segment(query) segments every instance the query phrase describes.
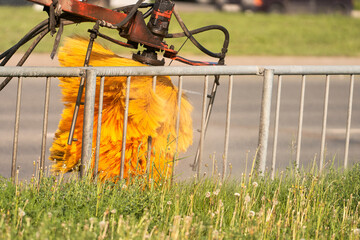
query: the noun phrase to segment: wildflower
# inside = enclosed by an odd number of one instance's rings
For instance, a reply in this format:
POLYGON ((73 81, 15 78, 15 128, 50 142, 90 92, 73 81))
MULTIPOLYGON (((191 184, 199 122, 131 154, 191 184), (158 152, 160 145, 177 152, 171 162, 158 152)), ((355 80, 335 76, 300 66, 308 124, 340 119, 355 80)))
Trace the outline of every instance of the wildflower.
POLYGON ((93 217, 92 216, 89 220, 92 225, 96 220, 97 219, 93 217))
POLYGON ((209 198, 211 195, 210 191, 209 193, 208 191, 205 195, 206 198, 209 198))
POLYGON ((255 212, 251 210, 250 210, 248 214, 248 218, 249 216, 251 218, 255 216, 255 212))
POLYGON ((173 203, 171 201, 167 201, 167 205, 171 205, 173 203))
POLYGON ((218 189, 212 193, 216 196, 219 194, 220 190, 221 189, 218 189))
POLYGON ((355 228, 354 230, 353 228, 353 231, 355 235, 359 235, 360 233, 360 229, 359 228, 355 228))
POLYGON ((258 187, 258 183, 257 182, 253 182, 252 184, 254 188, 258 187))
POLYGON ((244 189, 246 189, 246 185, 243 183, 242 182, 241 187, 244 189))
POLYGON ((52 213, 50 212, 47 213, 49 219, 50 218, 52 217, 52 213))
MULTIPOLYGON (((124 183, 121 188, 124 189, 128 188, 127 187, 126 183, 125 185, 124 183)), ((151 178, 150 182, 152 180, 151 178)))
POLYGON ((248 194, 244 197, 246 198, 244 199, 246 204, 250 202, 251 199, 249 195, 248 194))
POLYGON ((105 227, 106 223, 105 221, 100 221, 99 223, 100 229, 103 229, 105 227))
POLYGON ((278 200, 274 199, 273 201, 273 205, 276 205, 274 206, 278 205, 279 201, 278 203, 278 200))
POLYGON ((236 197, 240 197, 240 193, 236 193, 238 192, 234 193, 234 194, 236 197))
POLYGON ((19 215, 21 218, 25 216, 27 214, 20 208, 19 209, 18 207, 19 215))
POLYGON ((112 209, 110 212, 113 214, 114 214, 118 211, 116 209, 112 209))

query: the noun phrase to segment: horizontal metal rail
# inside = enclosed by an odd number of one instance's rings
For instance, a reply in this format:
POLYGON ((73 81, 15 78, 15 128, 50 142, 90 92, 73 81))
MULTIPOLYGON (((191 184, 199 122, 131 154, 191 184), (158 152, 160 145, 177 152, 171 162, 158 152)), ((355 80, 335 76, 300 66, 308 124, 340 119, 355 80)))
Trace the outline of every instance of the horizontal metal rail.
MULTIPOLYGON (((120 178, 124 177, 124 169, 127 121, 131 76, 154 76, 153 89, 156 89, 156 76, 179 76, 178 114, 176 122, 176 133, 179 134, 179 129, 182 83, 182 76, 205 76, 203 92, 202 114, 199 149, 199 158, 197 166, 197 177, 201 175, 200 169, 204 148, 206 125, 206 104, 208 96, 208 77, 214 75, 226 75, 230 77, 227 101, 225 135, 223 162, 223 178, 225 177, 227 169, 232 93, 233 75, 258 75, 264 77, 262 98, 261 105, 258 143, 257 170, 263 174, 266 170, 267 150, 269 139, 272 94, 275 74, 279 76, 274 129, 274 139, 271 169, 271 176, 274 178, 276 162, 281 95, 281 89, 282 75, 295 75, 302 76, 296 153, 296 167, 299 167, 301 147, 305 92, 305 81, 307 75, 322 75, 326 76, 323 122, 322 127, 320 157, 320 170, 324 168, 325 153, 329 95, 329 84, 331 75, 347 75, 351 76, 346 132, 344 166, 348 166, 348 157, 354 85, 354 75, 360 75, 360 66, 268 66, 214 66, 192 67, 66 67, 0 67, 0 77, 19 77, 14 134, 14 139, 11 176, 15 180, 15 175, 18 139, 22 82, 28 77, 47 77, 46 97, 44 109, 44 114, 41 155, 41 166, 44 167, 44 163, 46 140, 50 77, 87 77, 87 86, 85 96, 83 139, 83 146, 81 160, 80 175, 84 176, 84 167, 88 164, 92 154, 92 141, 96 85, 96 78, 101 76, 102 86, 100 93, 99 105, 102 106, 103 84, 106 76, 127 76, 127 84, 124 117, 124 126, 122 140, 122 151, 120 173, 120 178)), ((101 124, 101 107, 100 107, 96 147, 95 162, 95 168, 97 169, 99 158, 99 147, 101 124)), ((151 154, 151 136, 149 136, 149 144, 148 154, 151 154)), ((147 165, 151 162, 149 157, 147 165)))
POLYGON ((61 67, 0 67, 0 77, 57 77, 61 76, 66 77, 76 77, 85 75, 86 70, 90 69, 94 70, 97 76, 161 76, 165 75, 174 76, 217 75, 263 75, 265 69, 271 69, 274 71, 274 75, 343 75, 360 74, 360 66, 356 65, 352 66, 321 66, 323 65, 315 66, 292 66, 288 65, 282 66, 270 66, 201 66, 203 67, 195 66, 183 67, 178 66, 160 67, 155 67, 151 66, 147 67, 69 67, 65 68, 61 67))

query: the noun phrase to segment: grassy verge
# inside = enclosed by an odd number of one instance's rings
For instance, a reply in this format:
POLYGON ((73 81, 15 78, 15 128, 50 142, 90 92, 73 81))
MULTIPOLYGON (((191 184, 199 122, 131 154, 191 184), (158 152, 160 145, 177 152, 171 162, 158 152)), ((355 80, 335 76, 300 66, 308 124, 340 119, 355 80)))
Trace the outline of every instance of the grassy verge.
POLYGON ((356 10, 360 10, 360 0, 354 0, 354 9, 356 10))
MULTIPOLYGON (((334 15, 284 15, 248 14, 213 12, 206 12, 188 13, 182 12, 181 15, 189 30, 211 24, 223 25, 229 30, 231 39, 229 53, 231 55, 283 55, 306 56, 360 56, 360 27, 360 19, 334 15)), ((5 37, 0 38, 0 52, 4 51, 13 45, 35 25, 46 18, 47 14, 43 12, 37 12, 29 7, 0 7, 0 21, 4 23, 0 25, 0 31, 5 37)), ((221 34, 215 31, 197 35, 197 39, 212 51, 219 52, 223 38, 221 34)), ((91 28, 93 24, 82 24, 78 25, 65 27, 64 36, 76 34, 87 36, 87 29, 91 28)), ((53 44, 53 38, 48 35, 37 48, 36 52, 50 52, 53 44)), ((180 52, 183 54, 203 54, 196 49, 188 41, 180 52)), ((174 41, 169 39, 168 43, 174 45, 177 50, 186 39, 181 38, 174 41)), ((173 18, 170 32, 179 32, 180 28, 173 18)), ((108 34, 119 39, 116 31, 104 30, 108 34)), ((114 48, 121 53, 128 53, 130 49, 120 48, 114 48)), ((22 51, 27 50, 23 47, 22 51)))
POLYGON ((279 175, 272 181, 266 177, 262 178, 251 175, 238 181, 226 181, 222 183, 216 178, 177 183, 172 186, 164 182, 159 186, 148 189, 138 182, 128 186, 121 184, 95 184, 88 180, 63 182, 52 178, 45 178, 40 184, 33 180, 29 183, 20 183, 16 185, 2 178, 0 183, 0 239, 142 239, 146 238, 157 239, 329 239, 359 239, 360 229, 359 209, 360 203, 360 166, 356 165, 348 171, 331 170, 321 176, 311 173, 300 173, 289 170, 279 175))

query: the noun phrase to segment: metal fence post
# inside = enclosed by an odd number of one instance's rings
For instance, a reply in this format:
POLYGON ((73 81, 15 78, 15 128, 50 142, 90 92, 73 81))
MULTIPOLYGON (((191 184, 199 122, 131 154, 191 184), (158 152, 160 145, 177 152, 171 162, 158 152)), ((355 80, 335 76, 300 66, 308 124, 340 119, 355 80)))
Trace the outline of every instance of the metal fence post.
POLYGON ((17 153, 18 141, 19 126, 20 118, 21 96, 22 94, 22 77, 18 77, 17 94, 16 107, 15 124, 14 133, 13 144, 12 163, 11 174, 11 178, 15 184, 16 170, 17 153))
MULTIPOLYGON (((123 121, 123 132, 122 139, 121 158, 120 168, 119 177, 121 181, 124 177, 125 161, 126 142, 127 130, 128 119, 129 103, 130 91, 130 87, 131 77, 127 75, 126 88, 125 105, 123 121)), ((130 168, 130 163, 129 165, 129 170, 130 168)))
POLYGON ((105 78, 103 75, 100 80, 99 99, 98 112, 97 131, 96 141, 95 160, 94 168, 93 171, 94 177, 96 180, 98 175, 98 171, 100 152, 100 147, 101 135, 102 117, 104 90, 104 84, 105 78))
POLYGON ((301 86, 300 105, 299 112, 298 129, 297 138, 296 157, 296 166, 297 170, 299 168, 300 160, 301 147, 302 139, 302 135, 303 119, 304 107, 305 95, 306 77, 304 74, 302 77, 301 86))
POLYGON ((266 164, 267 151, 269 131, 270 121, 271 104, 272 90, 274 75, 274 69, 265 69, 264 72, 263 88, 262 95, 261 109, 260 120, 259 132, 258 145, 258 153, 256 161, 256 170, 261 174, 259 175, 264 175, 266 164))
POLYGON ((326 157, 325 148, 326 140, 327 120, 328 112, 329 92, 330 79, 330 75, 326 75, 325 88, 324 104, 323 119, 321 137, 321 142, 320 157, 319 172, 321 173, 324 167, 324 161, 326 157))
POLYGON ((51 81, 50 77, 47 77, 46 80, 46 88, 45 95, 44 112, 43 122, 42 139, 41 150, 40 165, 40 169, 39 180, 45 172, 45 159, 46 143, 47 133, 48 119, 49 105, 50 91, 50 87, 51 81))
POLYGON ((282 79, 282 75, 278 76, 277 96, 276 104, 275 121, 273 143, 272 165, 271 170, 271 179, 274 179, 275 175, 276 167, 276 157, 277 153, 278 133, 279 117, 280 111, 281 99, 282 79))
POLYGON ((350 131, 351 125, 352 111, 353 99, 354 81, 354 75, 351 75, 350 80, 349 94, 348 109, 347 121, 346 132, 345 146, 344 163, 344 167, 346 170, 348 163, 349 143, 350 139, 350 131))
POLYGON ((197 177, 199 180, 200 176, 201 170, 201 165, 203 153, 204 144, 205 136, 206 122, 205 124, 206 118, 206 105, 208 86, 208 81, 209 77, 210 76, 206 75, 204 81, 203 96, 202 109, 201 128, 200 136, 199 153, 198 163, 197 170, 197 177))
POLYGON ((230 128, 231 110, 232 100, 233 80, 233 75, 231 75, 230 74, 229 79, 228 95, 227 104, 226 118, 225 133, 224 149, 223 160, 223 168, 222 179, 223 181, 226 179, 228 160, 228 154, 229 142, 230 128))
POLYGON ((87 69, 86 72, 85 98, 84 109, 83 129, 82 142, 82 146, 80 172, 80 177, 83 178, 85 171, 85 164, 91 161, 92 151, 93 129, 94 117, 95 93, 96 95, 96 74, 95 70, 87 69))

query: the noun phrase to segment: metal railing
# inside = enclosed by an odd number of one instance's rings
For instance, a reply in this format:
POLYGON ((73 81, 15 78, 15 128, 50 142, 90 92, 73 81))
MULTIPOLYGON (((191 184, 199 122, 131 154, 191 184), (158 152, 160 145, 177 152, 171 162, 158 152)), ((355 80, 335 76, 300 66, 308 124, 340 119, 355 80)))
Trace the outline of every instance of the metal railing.
MULTIPOLYGON (((50 77, 77 77, 86 76, 83 136, 82 147, 81 166, 91 159, 92 149, 95 98, 96 90, 96 78, 101 76, 100 85, 99 116, 95 157, 95 169, 98 165, 100 141, 102 100, 105 77, 114 76, 127 76, 127 84, 125 104, 122 149, 120 178, 123 174, 126 140, 126 132, 129 97, 129 91, 131 87, 131 76, 160 76, 166 75, 173 76, 179 76, 178 87, 181 97, 183 76, 204 76, 200 137, 199 148, 199 155, 197 167, 197 176, 201 174, 201 167, 208 118, 207 113, 208 84, 209 76, 219 75, 224 76, 229 76, 227 100, 223 158, 223 177, 227 174, 230 127, 234 76, 241 75, 263 76, 263 85, 260 110, 260 119, 257 149, 258 153, 256 159, 257 169, 262 175, 266 170, 266 166, 269 141, 272 97, 274 81, 275 76, 278 76, 273 138, 271 170, 271 176, 275 176, 276 166, 281 95, 283 76, 288 75, 297 75, 302 76, 296 148, 296 166, 298 167, 300 163, 304 106, 307 75, 326 75, 325 96, 324 100, 319 171, 324 168, 324 160, 328 112, 330 79, 332 75, 348 75, 350 80, 346 129, 344 163, 345 169, 348 164, 349 147, 355 75, 360 75, 360 66, 215 66, 205 66, 203 67, 86 67, 70 67, 66 68, 54 67, 0 67, 0 77, 18 77, 16 111, 12 154, 11 177, 15 178, 18 146, 20 107, 22 91, 22 82, 24 77, 46 77, 46 91, 45 96, 40 166, 44 169, 50 89, 50 77)), ((180 110, 178 113, 176 127, 178 134, 179 117, 180 110)), ((80 176, 84 175, 84 168, 80 167, 80 176)), ((156 89, 156 77, 152 88, 156 89)), ((179 96, 178 101, 179 107, 181 99, 179 96)))

